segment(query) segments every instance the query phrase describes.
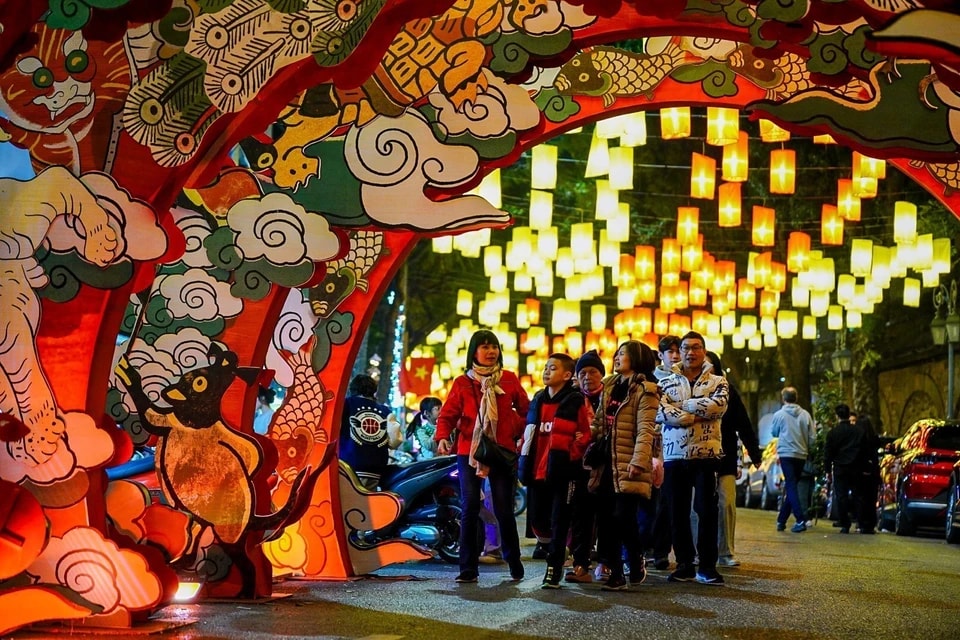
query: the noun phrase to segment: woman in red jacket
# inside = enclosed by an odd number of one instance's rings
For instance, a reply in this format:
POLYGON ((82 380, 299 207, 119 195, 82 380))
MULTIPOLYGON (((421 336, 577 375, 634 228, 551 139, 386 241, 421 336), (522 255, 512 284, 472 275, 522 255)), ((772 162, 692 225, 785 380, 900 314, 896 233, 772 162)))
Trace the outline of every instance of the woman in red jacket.
POLYGON ((482 480, 489 477, 494 512, 500 528, 503 557, 509 566, 512 580, 523 580, 524 570, 520 558, 520 541, 513 511, 516 480, 516 465, 508 467, 489 467, 478 462, 473 455, 482 433, 504 446, 516 451, 517 440, 522 436, 529 400, 516 375, 503 369, 503 360, 499 339, 489 330, 480 330, 472 335, 467 352, 466 373, 456 378, 441 410, 435 435, 439 455, 447 455, 456 446, 461 495, 460 572, 455 581, 461 583, 474 583, 478 581, 478 533, 482 480), (455 445, 450 442, 455 435, 455 445))

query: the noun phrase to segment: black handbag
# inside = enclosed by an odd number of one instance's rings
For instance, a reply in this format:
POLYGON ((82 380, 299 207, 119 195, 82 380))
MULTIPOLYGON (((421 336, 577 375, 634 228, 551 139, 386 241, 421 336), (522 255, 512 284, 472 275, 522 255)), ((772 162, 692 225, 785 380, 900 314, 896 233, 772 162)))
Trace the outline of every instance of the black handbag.
POLYGON ((583 467, 594 469, 601 467, 609 463, 611 456, 611 439, 609 433, 604 433, 588 445, 583 457, 583 467))
POLYGON ((490 467, 503 468, 511 467, 515 465, 517 461, 518 455, 516 451, 501 445, 485 434, 481 434, 477 447, 473 455, 474 459, 483 464, 490 467))

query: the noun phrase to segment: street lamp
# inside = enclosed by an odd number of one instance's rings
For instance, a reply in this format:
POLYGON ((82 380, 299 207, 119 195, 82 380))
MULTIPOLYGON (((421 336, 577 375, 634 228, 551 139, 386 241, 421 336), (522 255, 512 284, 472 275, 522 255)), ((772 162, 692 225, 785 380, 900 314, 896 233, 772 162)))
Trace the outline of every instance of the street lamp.
POLYGON ((946 411, 946 418, 949 420, 954 418, 954 345, 960 342, 960 316, 957 312, 957 282, 951 280, 948 288, 946 284, 941 283, 934 292, 934 318, 930 326, 932 339, 935 345, 939 346, 948 345, 948 377, 946 411), (945 317, 941 312, 943 308, 945 317))
POLYGON ((846 336, 845 332, 841 330, 837 337, 837 347, 831 357, 832 370, 839 375, 839 379, 841 394, 843 394, 844 387, 843 378, 844 374, 850 372, 852 367, 852 353, 846 346, 846 336))

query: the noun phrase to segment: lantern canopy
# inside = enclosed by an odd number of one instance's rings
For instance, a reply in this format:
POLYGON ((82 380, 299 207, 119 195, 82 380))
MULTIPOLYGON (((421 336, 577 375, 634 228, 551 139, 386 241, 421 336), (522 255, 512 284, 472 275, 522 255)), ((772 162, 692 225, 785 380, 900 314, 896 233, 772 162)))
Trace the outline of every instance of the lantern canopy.
POLYGON ((770 193, 775 194, 790 194, 794 193, 795 187, 796 165, 796 152, 791 149, 780 149, 778 150, 772 150, 770 154, 770 166, 769 189, 770 193))
POLYGON ((708 156, 693 151, 691 165, 691 183, 690 194, 692 198, 713 199, 714 197, 716 176, 716 160, 708 156))
POLYGON ((727 182, 720 185, 718 189, 719 199, 719 216, 718 227, 738 227, 741 223, 741 214, 742 210, 741 197, 741 183, 737 182, 727 182))
POLYGON ((531 154, 531 189, 554 189, 556 185, 557 175, 557 163, 558 151, 556 146, 545 144, 541 144, 533 147, 531 154))
POLYGON ((721 163, 721 175, 722 179, 728 182, 743 182, 747 179, 749 163, 748 136, 747 132, 740 130, 737 141, 724 146, 721 163))
POLYGON ((739 135, 739 114, 737 109, 718 107, 707 107, 707 131, 706 140, 707 144, 721 146, 737 142, 739 135))
POLYGON ((660 110, 661 133, 661 138, 665 140, 684 138, 689 137, 691 132, 690 115, 690 107, 669 107, 660 110))

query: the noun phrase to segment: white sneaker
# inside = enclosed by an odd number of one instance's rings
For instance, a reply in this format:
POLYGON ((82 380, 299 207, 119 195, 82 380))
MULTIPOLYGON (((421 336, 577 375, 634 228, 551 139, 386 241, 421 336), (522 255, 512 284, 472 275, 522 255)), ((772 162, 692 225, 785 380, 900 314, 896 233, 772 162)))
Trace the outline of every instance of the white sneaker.
POLYGON ((720 566, 729 567, 735 567, 740 565, 740 563, 737 559, 732 556, 725 556, 718 558, 717 564, 720 566))

